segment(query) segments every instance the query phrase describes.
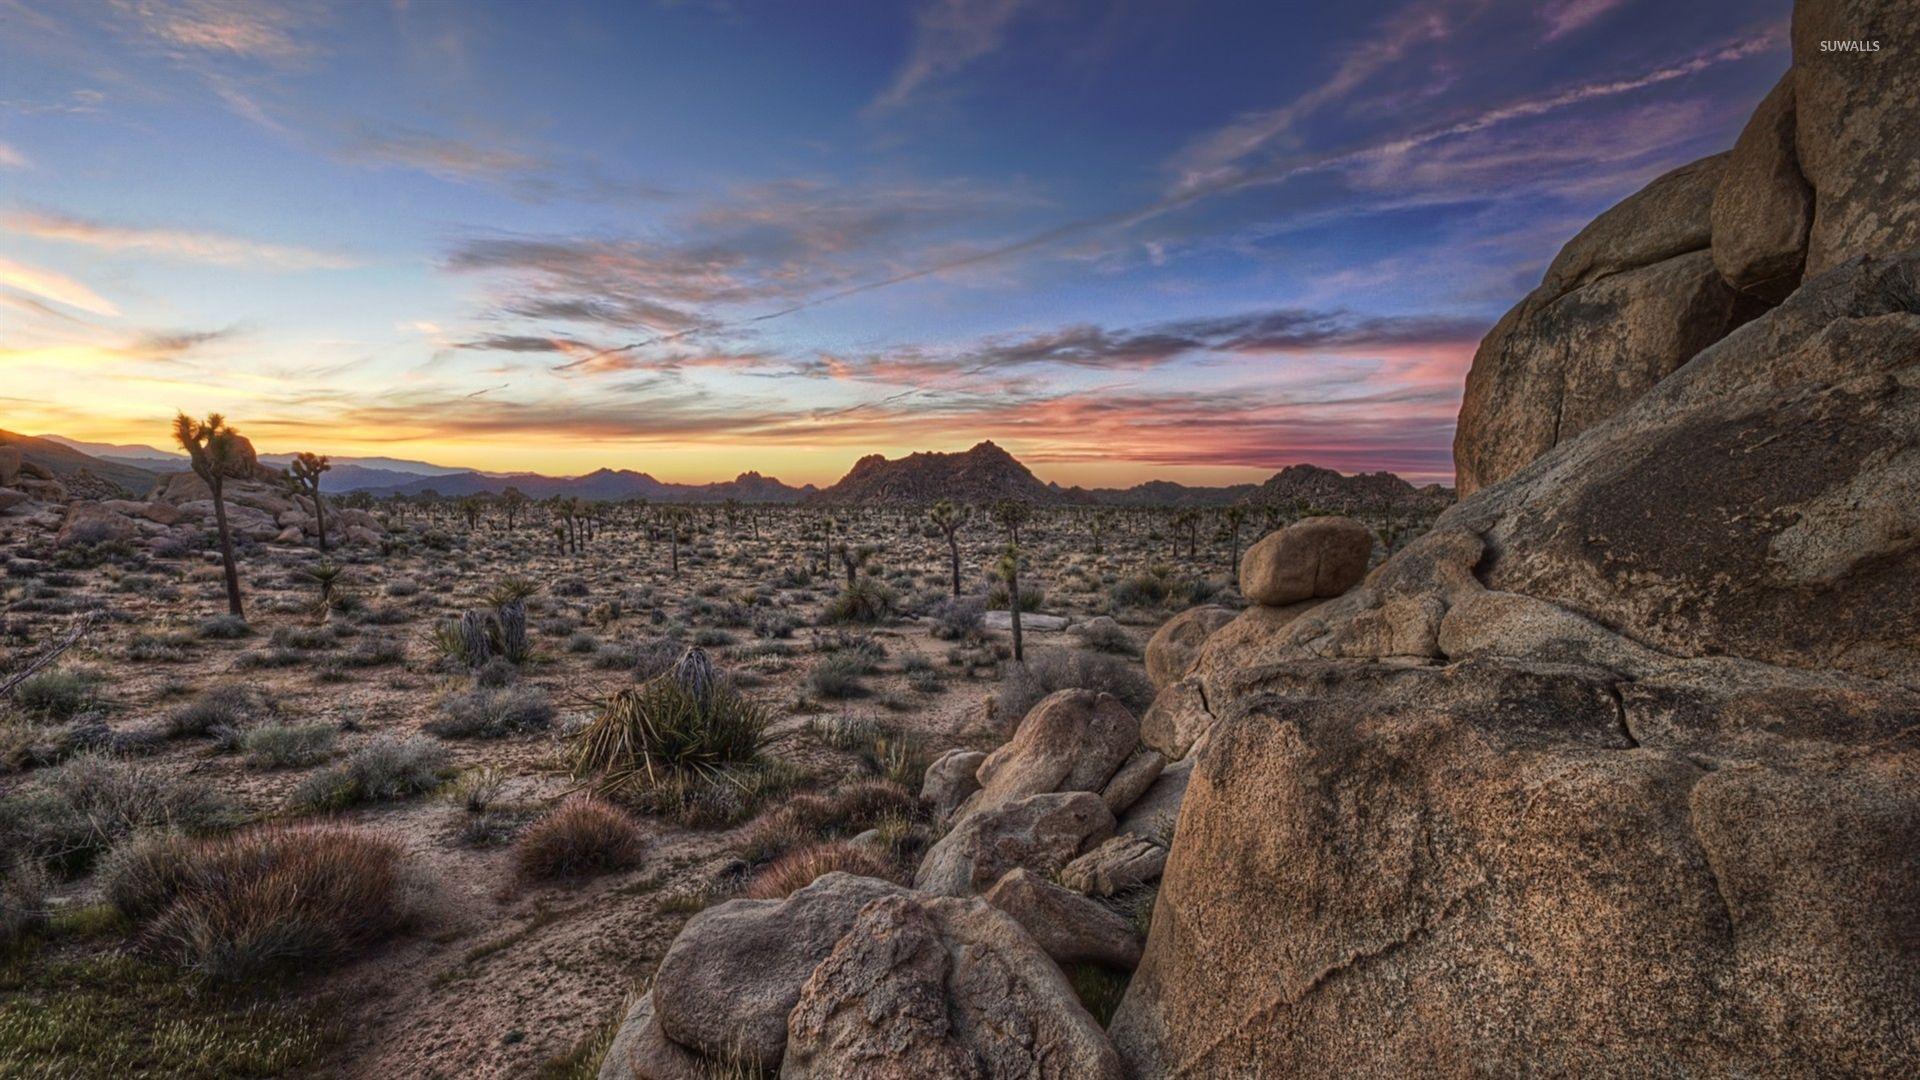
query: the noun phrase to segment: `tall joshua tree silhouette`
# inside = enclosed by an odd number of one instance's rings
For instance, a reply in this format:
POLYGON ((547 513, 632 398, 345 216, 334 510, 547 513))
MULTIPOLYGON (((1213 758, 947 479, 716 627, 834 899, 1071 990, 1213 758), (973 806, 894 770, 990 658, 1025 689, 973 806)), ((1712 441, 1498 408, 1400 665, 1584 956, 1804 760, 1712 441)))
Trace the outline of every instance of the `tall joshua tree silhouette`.
POLYGON ((329 457, 302 451, 289 464, 288 472, 289 480, 298 493, 307 495, 313 503, 320 551, 324 552, 329 550, 326 528, 325 512, 320 490, 320 478, 322 473, 330 470, 329 457))
POLYGON ((949 500, 942 499, 928 511, 929 520, 942 532, 949 549, 953 596, 961 596, 961 564, 959 548, 957 541, 957 532, 970 516, 970 508, 956 505, 949 500))
POLYGON ((215 509, 218 538, 222 555, 226 590, 231 614, 244 617, 239 581, 229 522, 224 499, 224 481, 244 463, 243 440, 236 430, 227 425, 221 413, 210 413, 204 421, 196 421, 182 412, 177 414, 174 424, 174 438, 189 455, 193 470, 209 488, 215 509))

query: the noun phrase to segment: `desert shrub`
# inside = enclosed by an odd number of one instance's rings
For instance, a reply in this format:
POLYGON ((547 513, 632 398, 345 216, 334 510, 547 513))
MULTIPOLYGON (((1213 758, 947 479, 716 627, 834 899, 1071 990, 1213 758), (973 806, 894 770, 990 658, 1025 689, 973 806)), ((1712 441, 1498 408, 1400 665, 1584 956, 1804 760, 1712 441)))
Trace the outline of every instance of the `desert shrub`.
POLYGON ((813 774, 787 763, 775 761, 730 767, 710 773, 668 772, 643 785, 631 786, 621 792, 622 801, 639 812, 662 817, 691 828, 724 828, 747 822, 768 805, 815 781, 813 774))
POLYGON ((545 729, 551 725, 555 712, 546 692, 536 686, 516 685, 497 689, 481 687, 448 696, 439 703, 440 716, 424 725, 428 732, 445 737, 460 738, 492 738, 545 729))
POLYGON ((892 614, 895 598, 893 591, 882 582, 869 578, 862 578, 843 588, 824 609, 823 617, 831 622, 869 624, 882 622, 892 614))
POLYGON ((595 652, 598 647, 598 641, 592 633, 585 631, 580 631, 571 635, 563 645, 564 650, 571 653, 584 655, 595 652))
POLYGON ((312 651, 336 648, 339 643, 339 634, 330 624, 316 627, 304 627, 284 626, 276 628, 270 635, 269 642, 274 648, 312 651))
POLYGON ((816 659, 807 676, 807 687, 810 692, 822 698, 840 699, 853 697, 866 693, 860 677, 873 670, 873 665, 857 653, 837 652, 816 659))
POLYGON ((580 877, 630 867, 639 863, 644 846, 639 827, 625 812, 600 800, 576 796, 525 829, 514 848, 515 873, 523 880, 532 881, 580 877))
POLYGON ((1146 571, 1132 575, 1118 582, 1112 587, 1111 596, 1115 605, 1121 607, 1152 607, 1164 604, 1174 592, 1166 567, 1155 566, 1146 571))
POLYGON ((237 748, 243 753, 248 764, 262 768, 304 767, 319 763, 331 755, 337 734, 333 726, 322 723, 302 724, 269 724, 243 731, 238 737, 237 748))
POLYGON ((431 741, 419 737, 400 738, 388 736, 367 744, 342 761, 308 776, 293 791, 291 803, 295 809, 310 811, 340 810, 365 803, 405 799, 437 787, 450 772, 446 750, 431 741))
POLYGON ((1026 662, 1007 665, 996 699, 995 710, 997 715, 1009 722, 1017 721, 1040 700, 1055 691, 1072 688, 1107 692, 1118 698, 1136 715, 1143 713, 1153 700, 1154 691, 1142 668, 1118 656, 1070 649, 1033 650, 1026 662))
POLYGON ((17 857, 5 864, 0 864, 0 955, 10 949, 23 939, 39 930, 45 923, 49 880, 37 861, 23 857, 17 857))
POLYGON ((898 880, 902 878, 902 870, 885 857, 885 853, 871 846, 844 841, 829 841, 792 850, 761 869, 747 883, 741 895, 750 899, 783 899, 828 873, 841 871, 867 877, 898 880))
POLYGON ((128 660, 141 663, 172 663, 185 661, 191 657, 196 638, 190 634, 176 632, 172 633, 143 633, 135 636, 127 645, 126 656, 128 660))
POLYGON ((390 665, 404 661, 406 652, 404 643, 397 638, 386 635, 369 635, 358 640, 352 649, 338 659, 339 664, 350 667, 370 667, 390 665))
POLYGON ((596 786, 603 794, 658 783, 666 773, 693 773, 711 777, 732 766, 756 762, 769 718, 765 710, 712 670, 704 654, 692 649, 674 671, 637 686, 616 691, 596 717, 575 736, 567 752, 574 777, 596 776, 596 786))
POLYGON ((230 799, 204 783, 170 780, 157 767, 95 753, 83 753, 40 775, 34 785, 0 799, 0 851, 32 854, 72 873, 85 869, 103 852, 137 829, 169 825, 193 833, 211 833, 239 823, 240 812, 230 799))
POLYGON ((267 710, 268 706, 263 696, 253 687, 235 683, 217 686, 204 691, 191 701, 175 708, 167 715, 166 728, 168 735, 174 737, 205 736, 217 728, 238 730, 267 710))
POLYGON ((221 640, 235 640, 249 636, 253 631, 242 617, 230 614, 225 614, 204 619, 197 627, 196 632, 202 639, 221 640))
MULTIPOLYGON (((1038 612, 1044 604, 1046 597, 1045 590, 1037 586, 1023 583, 1020 589, 1020 611, 1025 612, 1038 612)), ((995 610, 1010 610, 1008 588, 1004 582, 996 582, 991 587, 986 598, 986 603, 989 608, 995 610)))
POLYGON ((23 712, 51 720, 68 720, 97 705, 100 680, 93 672, 55 669, 36 673, 18 684, 13 691, 14 699, 23 712))
POLYGON ((1106 619, 1099 619, 1082 624, 1074 628, 1074 635, 1083 646, 1100 652, 1129 656, 1138 654, 1138 647, 1130 634, 1116 622, 1106 619))
POLYGON ((515 682, 519 675, 518 667, 503 657, 496 656, 489 659, 474 672, 474 678, 477 685, 486 688, 498 688, 505 687, 515 682))
POLYGON ((104 891, 116 908, 140 925, 139 945, 168 961, 211 979, 234 981, 333 965, 390 936, 407 921, 398 846, 355 829, 333 826, 267 826, 211 841, 160 835, 133 845, 103 870, 104 891))
POLYGON ((934 605, 930 613, 933 620, 931 635, 942 640, 957 640, 979 632, 986 608, 983 599, 973 596, 947 597, 934 605))

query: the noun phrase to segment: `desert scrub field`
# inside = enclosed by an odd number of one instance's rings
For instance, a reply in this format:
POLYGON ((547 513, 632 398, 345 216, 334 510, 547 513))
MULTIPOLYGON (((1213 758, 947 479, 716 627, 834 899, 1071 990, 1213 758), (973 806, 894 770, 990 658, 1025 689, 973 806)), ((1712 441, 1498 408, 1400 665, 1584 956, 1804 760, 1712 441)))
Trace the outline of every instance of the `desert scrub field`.
POLYGON ((389 529, 381 546, 331 551, 243 541, 237 551, 246 615, 229 615, 219 561, 208 550, 58 549, 32 530, 4 528, 1 682, 74 636, 72 644, 0 698, 0 932, 6 1002, 0 1004, 0 1073, 219 1075, 406 1074, 428 1067, 490 1075, 586 1075, 623 1001, 693 911, 734 895, 779 898, 836 869, 903 882, 943 829, 918 798, 928 761, 954 747, 992 748, 1040 696, 1070 686, 1110 691, 1137 712, 1150 700, 1141 647, 1163 620, 1199 602, 1235 605, 1230 540, 1158 511, 1038 511, 1020 524, 1018 548, 985 512, 947 532, 923 510, 599 505, 521 508, 511 529, 499 509, 425 500, 377 507, 389 529), (1022 623, 1018 657, 1007 610, 1016 576, 1022 623))

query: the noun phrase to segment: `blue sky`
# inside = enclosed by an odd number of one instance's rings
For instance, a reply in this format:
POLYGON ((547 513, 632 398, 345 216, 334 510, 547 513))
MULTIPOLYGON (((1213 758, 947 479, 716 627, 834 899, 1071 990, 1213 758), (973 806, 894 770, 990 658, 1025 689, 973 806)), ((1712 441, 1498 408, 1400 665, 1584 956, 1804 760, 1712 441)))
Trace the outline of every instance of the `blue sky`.
POLYGON ((862 453, 961 448, 990 437, 1062 483, 1250 480, 1297 461, 1447 480, 1452 420, 1472 345, 1587 219, 1667 168, 1729 146, 1751 108, 1786 67, 1787 0, 1422 0, 1333 4, 959 0, 905 3, 225 3, 212 0, 98 0, 60 5, 0 3, 0 427, 112 441, 160 441, 173 410, 224 411, 264 449, 382 454, 558 473, 631 466, 671 480, 714 480, 751 467, 793 481, 832 481, 862 453))

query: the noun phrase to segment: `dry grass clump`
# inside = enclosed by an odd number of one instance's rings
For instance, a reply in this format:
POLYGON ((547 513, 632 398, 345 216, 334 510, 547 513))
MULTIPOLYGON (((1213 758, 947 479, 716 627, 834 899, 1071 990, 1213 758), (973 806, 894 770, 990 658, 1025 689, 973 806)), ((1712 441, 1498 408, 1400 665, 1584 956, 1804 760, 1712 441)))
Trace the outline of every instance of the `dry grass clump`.
POLYGON ((29 854, 68 874, 83 871, 102 853, 136 830, 164 825, 194 833, 212 833, 238 824, 241 814, 231 799, 203 783, 171 780, 155 766, 94 753, 80 754, 38 776, 34 783, 0 797, 0 850, 10 854, 29 854))
POLYGON ((269 706, 257 689, 244 684, 233 683, 216 686, 201 693, 193 700, 174 709, 167 718, 167 733, 174 737, 205 736, 219 729, 238 731, 267 710, 269 706))
POLYGON ((894 818, 911 820, 922 815, 918 797, 899 784, 885 779, 867 779, 848 782, 830 791, 797 794, 752 823, 735 848, 743 857, 755 862, 773 859, 791 850, 831 837, 854 835, 894 818))
POLYGON ((840 871, 867 877, 900 880, 902 871, 881 852, 870 846, 841 840, 818 843, 790 851, 763 868, 749 880, 741 895, 750 899, 783 899, 828 873, 840 871))
POLYGON ((514 854, 517 875, 524 881, 541 881, 582 877, 630 867, 639 863, 645 845, 638 826, 626 813, 597 799, 576 796, 528 827, 515 845, 514 854))
POLYGON ((248 980, 276 973, 337 964, 395 933, 407 920, 398 846, 353 828, 333 826, 264 826, 216 840, 192 840, 173 835, 152 837, 115 854, 101 874, 108 901, 140 926, 139 943, 156 955, 205 977, 226 981, 248 980))
POLYGON ((6 950, 45 925, 47 894, 50 882, 38 862, 27 858, 16 858, 9 864, 0 864, 0 953, 6 950))

